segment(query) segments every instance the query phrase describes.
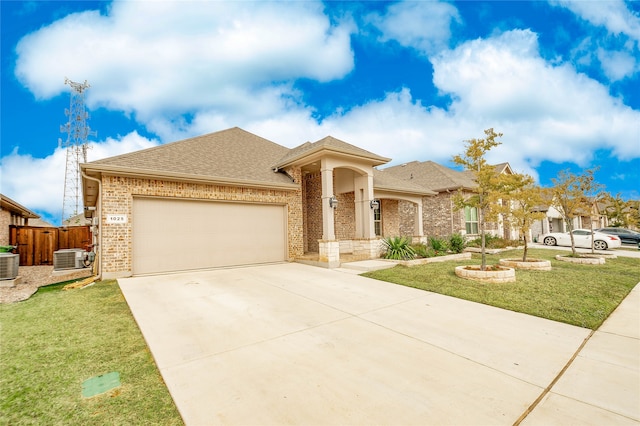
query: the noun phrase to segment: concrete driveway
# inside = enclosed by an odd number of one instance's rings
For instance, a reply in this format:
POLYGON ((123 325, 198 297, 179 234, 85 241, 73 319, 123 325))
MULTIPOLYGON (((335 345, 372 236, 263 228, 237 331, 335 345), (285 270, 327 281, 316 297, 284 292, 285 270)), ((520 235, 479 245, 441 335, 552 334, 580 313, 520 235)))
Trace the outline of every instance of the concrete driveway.
MULTIPOLYGON (((182 417, 187 425, 352 424, 513 424, 548 387, 590 334, 590 330, 332 270, 293 263, 123 279, 118 281, 182 417)), ((618 415, 595 408, 606 420, 619 421, 618 415)))

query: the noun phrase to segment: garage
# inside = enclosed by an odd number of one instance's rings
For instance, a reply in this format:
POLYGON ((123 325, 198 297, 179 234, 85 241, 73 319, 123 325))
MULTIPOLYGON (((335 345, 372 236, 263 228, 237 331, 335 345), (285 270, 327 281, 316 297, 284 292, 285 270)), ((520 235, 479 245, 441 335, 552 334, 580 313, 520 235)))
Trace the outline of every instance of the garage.
POLYGON ((133 274, 137 275, 243 265, 284 261, 287 257, 286 227, 286 206, 278 204, 269 204, 134 197, 132 213, 132 248, 133 274))

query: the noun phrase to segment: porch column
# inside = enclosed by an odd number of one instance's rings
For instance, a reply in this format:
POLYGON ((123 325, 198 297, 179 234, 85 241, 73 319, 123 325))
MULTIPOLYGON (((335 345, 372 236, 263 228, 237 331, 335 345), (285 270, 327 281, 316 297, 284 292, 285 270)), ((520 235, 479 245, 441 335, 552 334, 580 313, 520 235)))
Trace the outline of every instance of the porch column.
POLYGON ((335 239, 334 213, 333 209, 329 204, 329 200, 333 195, 333 168, 326 164, 326 160, 322 158, 321 165, 322 199, 322 212, 323 230, 322 239, 325 241, 334 241, 335 239))
POLYGON ((372 239, 376 238, 374 226, 374 213, 370 206, 370 202, 374 200, 373 185, 373 173, 355 177, 354 181, 355 187, 355 200, 356 238, 365 239, 372 239))

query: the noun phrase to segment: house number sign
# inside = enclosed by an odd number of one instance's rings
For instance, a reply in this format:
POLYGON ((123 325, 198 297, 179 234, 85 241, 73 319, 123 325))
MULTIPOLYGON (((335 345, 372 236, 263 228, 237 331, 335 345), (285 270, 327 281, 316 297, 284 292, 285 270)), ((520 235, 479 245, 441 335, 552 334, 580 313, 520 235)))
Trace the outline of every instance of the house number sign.
POLYGON ((125 214, 108 214, 110 215, 106 215, 106 223, 109 224, 123 224, 127 223, 127 215, 125 214))

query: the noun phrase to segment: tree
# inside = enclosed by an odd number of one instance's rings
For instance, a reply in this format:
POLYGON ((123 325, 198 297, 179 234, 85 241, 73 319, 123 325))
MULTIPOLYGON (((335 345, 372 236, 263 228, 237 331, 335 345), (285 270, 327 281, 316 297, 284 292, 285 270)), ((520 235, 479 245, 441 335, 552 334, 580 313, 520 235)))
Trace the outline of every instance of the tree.
POLYGON ((597 168, 586 170, 583 174, 579 176, 580 182, 580 189, 581 189, 584 202, 583 208, 589 213, 590 221, 590 229, 592 237, 591 240, 591 250, 593 254, 595 251, 594 246, 595 238, 593 238, 593 233, 594 229, 593 222, 593 211, 594 207, 597 207, 597 203, 603 195, 604 185, 596 182, 594 174, 600 167, 595 167, 597 168))
POLYGON ((591 216, 592 203, 589 196, 596 184, 593 178, 594 169, 586 170, 582 175, 577 175, 572 173, 568 170, 561 170, 556 178, 551 178, 554 187, 550 188, 551 196, 551 204, 558 210, 567 226, 570 236, 572 252, 573 256, 577 256, 574 237, 572 232, 574 228, 573 223, 575 218, 581 215, 586 209, 591 216))
POLYGON ((502 133, 497 133, 491 128, 484 131, 486 138, 465 140, 465 151, 463 155, 457 155, 453 157, 453 162, 458 165, 473 173, 477 185, 472 196, 464 197, 460 191, 454 199, 455 206, 459 209, 466 207, 473 207, 477 208, 480 227, 481 241, 481 270, 486 270, 485 234, 486 221, 497 218, 499 193, 498 189, 499 179, 495 172, 495 168, 486 162, 485 155, 491 149, 501 144, 496 138, 502 137, 502 133))
POLYGON ((605 214, 609 220, 609 224, 614 227, 622 227, 627 228, 633 225, 632 223, 633 217, 629 214, 633 212, 633 201, 624 201, 619 193, 614 197, 609 194, 603 200, 606 206, 604 210, 605 214))
POLYGON ((518 229, 523 238, 524 242, 523 262, 527 262, 528 242, 527 237, 532 225, 535 221, 544 219, 546 216, 545 212, 539 211, 535 211, 535 207, 540 206, 544 204, 543 193, 541 188, 534 183, 534 179, 530 175, 514 173, 515 174, 503 176, 500 182, 500 191, 505 201, 503 204, 501 213, 507 221, 515 225, 518 229))

